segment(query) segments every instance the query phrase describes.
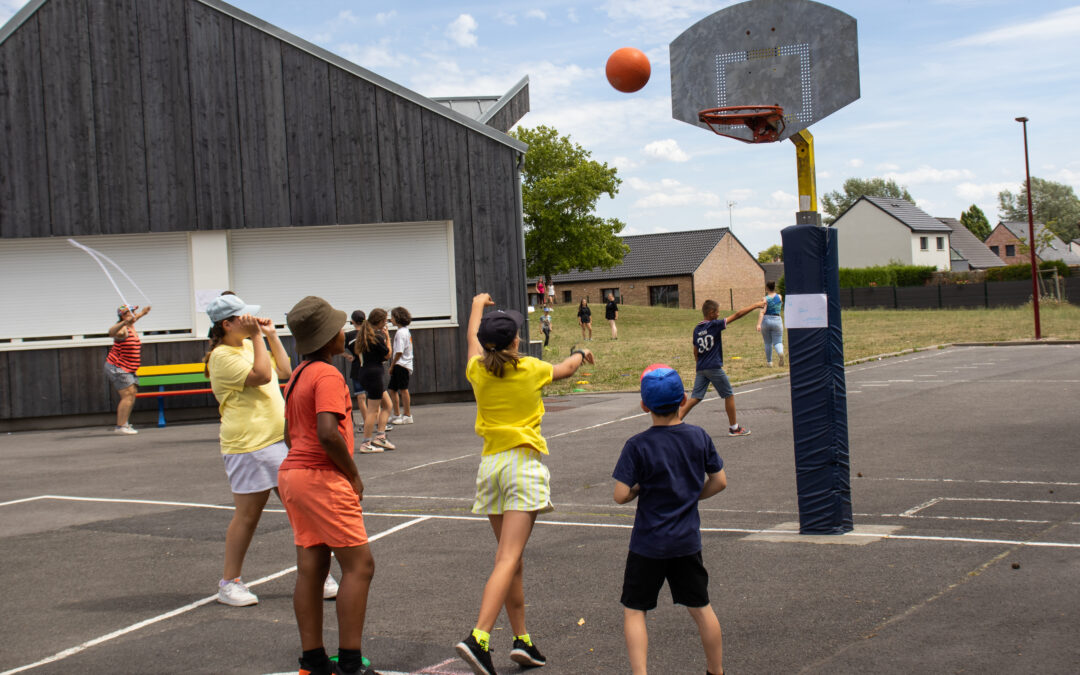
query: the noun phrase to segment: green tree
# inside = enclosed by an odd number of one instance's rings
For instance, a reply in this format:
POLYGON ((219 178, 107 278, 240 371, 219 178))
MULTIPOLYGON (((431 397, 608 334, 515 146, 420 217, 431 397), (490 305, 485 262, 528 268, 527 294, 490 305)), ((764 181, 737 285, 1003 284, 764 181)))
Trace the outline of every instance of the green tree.
MULTIPOLYGON (((1080 200, 1071 186, 1040 178, 1031 177, 1031 187, 1034 221, 1043 223, 1056 235, 1067 242, 1080 236, 1080 200)), ((1003 191, 998 194, 999 206, 999 216, 1002 220, 1027 222, 1028 218, 1027 209, 1027 189, 1025 183, 1021 183, 1019 190, 1015 194, 1010 191, 1003 191)))
POLYGON ((960 218, 960 222, 981 241, 985 241, 990 236, 992 229, 983 211, 973 204, 969 209, 961 214, 960 218))
POLYGON ((843 192, 833 191, 825 194, 822 199, 824 211, 827 215, 824 219, 825 224, 831 224, 848 208, 852 205, 862 196, 890 197, 903 199, 914 204, 914 200, 906 188, 897 184, 893 179, 873 178, 869 179, 849 178, 843 184, 843 192))
POLYGON ((781 245, 776 244, 762 251, 760 251, 757 257, 757 261, 761 263, 779 262, 783 262, 783 250, 781 245))
POLYGON ((522 171, 522 192, 525 232, 526 267, 529 276, 542 276, 549 282, 551 276, 577 269, 611 268, 619 264, 629 249, 617 235, 626 226, 616 218, 604 219, 594 215, 595 205, 602 195, 615 196, 621 182, 614 167, 590 159, 591 153, 550 127, 540 126, 532 129, 521 127, 512 132, 513 136, 529 145, 522 171))

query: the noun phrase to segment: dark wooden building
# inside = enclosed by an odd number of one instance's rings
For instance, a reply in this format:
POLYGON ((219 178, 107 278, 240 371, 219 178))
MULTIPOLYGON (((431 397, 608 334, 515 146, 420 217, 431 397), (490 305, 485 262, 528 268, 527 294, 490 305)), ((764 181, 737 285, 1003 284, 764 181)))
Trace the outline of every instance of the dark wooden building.
MULTIPOLYGON (((483 121, 426 98, 218 0, 33 0, 0 29, 0 325, 0 429, 47 425, 60 416, 85 423, 114 411, 116 401, 101 372, 118 295, 93 259, 65 241, 70 237, 109 256, 139 288, 108 266, 129 303, 154 305, 141 323, 144 365, 200 361, 209 322, 202 310, 207 299, 229 287, 283 326, 285 310, 305 295, 320 295, 346 311, 403 305, 412 310, 415 354, 414 393, 452 395, 467 391, 464 332, 472 295, 488 290, 501 304, 524 311, 526 299, 519 171, 525 145, 505 133, 528 108, 527 80, 486 108, 483 121)), ((206 408, 215 404, 208 395, 170 401, 170 408, 206 408)))

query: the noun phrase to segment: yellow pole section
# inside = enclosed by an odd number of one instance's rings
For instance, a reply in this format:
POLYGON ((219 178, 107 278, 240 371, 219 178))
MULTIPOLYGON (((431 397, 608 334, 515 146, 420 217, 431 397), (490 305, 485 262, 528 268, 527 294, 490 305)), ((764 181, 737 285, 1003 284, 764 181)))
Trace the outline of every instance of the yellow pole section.
POLYGON ((806 128, 789 137, 797 149, 797 169, 799 204, 799 211, 817 211, 816 179, 813 136, 806 128))

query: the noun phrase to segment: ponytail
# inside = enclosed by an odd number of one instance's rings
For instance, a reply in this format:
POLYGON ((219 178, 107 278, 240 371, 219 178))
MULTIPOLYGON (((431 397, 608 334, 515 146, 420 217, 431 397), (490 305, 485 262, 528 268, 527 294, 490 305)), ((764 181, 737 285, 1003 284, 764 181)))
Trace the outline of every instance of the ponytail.
POLYGON ((505 366, 510 363, 517 369, 518 363, 522 356, 518 351, 511 346, 501 350, 495 350, 491 351, 484 349, 482 356, 482 364, 490 373, 499 378, 503 377, 505 366))
POLYGON ((204 365, 204 376, 210 377, 209 364, 209 359, 213 350, 221 344, 225 335, 225 331, 222 320, 214 324, 210 330, 210 345, 208 350, 203 359, 204 365))
POLYGON ((358 357, 362 352, 368 351, 377 344, 377 338, 374 326, 385 320, 387 316, 386 310, 379 308, 375 308, 368 316, 364 323, 360 326, 354 348, 358 357))

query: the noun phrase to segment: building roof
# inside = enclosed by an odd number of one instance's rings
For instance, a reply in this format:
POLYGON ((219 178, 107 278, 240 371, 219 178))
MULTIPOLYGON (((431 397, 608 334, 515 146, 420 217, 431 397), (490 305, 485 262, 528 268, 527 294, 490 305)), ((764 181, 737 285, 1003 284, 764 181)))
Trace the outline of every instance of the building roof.
POLYGON ((994 253, 958 220, 953 218, 937 218, 951 228, 950 245, 960 258, 967 261, 972 269, 982 269, 1005 266, 1004 261, 994 253))
MULTIPOLYGON (((493 127, 424 96, 345 59, 221 0, 190 0, 201 3, 278 39, 375 85, 503 144, 525 153, 528 145, 493 127)), ((7 40, 20 26, 50 0, 30 0, 5 24, 0 27, 0 44, 7 40)))
MULTIPOLYGON (((1060 260, 1071 266, 1080 266, 1080 255, 1070 250, 1068 246, 1041 223, 1034 223, 1034 228, 1036 240, 1042 240, 1044 231, 1049 232, 1051 238, 1048 245, 1037 247, 1036 254, 1041 260, 1060 260)), ((1020 221, 1003 221, 999 224, 1006 228, 1015 236, 1023 242, 1028 242, 1028 223, 1020 221)))
POLYGON ((453 110, 488 125, 498 112, 503 109, 520 93, 529 86, 529 79, 526 75, 520 80, 503 95, 464 96, 448 97, 432 97, 432 100, 448 107, 453 110))
POLYGON ((765 272, 764 280, 766 283, 770 282, 777 282, 780 278, 784 276, 784 262, 775 262, 771 263, 760 263, 765 272))
MULTIPOLYGON (((621 264, 611 269, 575 270, 565 274, 553 275, 553 283, 597 280, 689 275, 694 273, 717 244, 730 233, 728 228, 709 229, 627 236, 621 239, 629 248, 621 264)), ((536 279, 530 279, 530 283, 534 283, 536 279)))
POLYGON ((878 207, 915 232, 952 232, 951 228, 938 219, 931 216, 912 203, 900 198, 889 198, 863 195, 857 202, 865 200, 878 207))

